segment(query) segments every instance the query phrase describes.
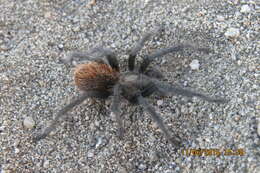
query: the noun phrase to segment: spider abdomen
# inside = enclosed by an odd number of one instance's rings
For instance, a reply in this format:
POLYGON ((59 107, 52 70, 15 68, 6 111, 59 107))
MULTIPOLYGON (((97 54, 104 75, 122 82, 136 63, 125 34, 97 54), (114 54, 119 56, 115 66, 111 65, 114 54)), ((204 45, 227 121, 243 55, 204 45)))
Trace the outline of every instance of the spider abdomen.
POLYGON ((86 64, 81 64, 76 67, 74 74, 74 78, 75 84, 80 90, 87 91, 109 91, 118 80, 119 76, 119 72, 113 69, 108 65, 103 63, 95 62, 91 62, 86 64))

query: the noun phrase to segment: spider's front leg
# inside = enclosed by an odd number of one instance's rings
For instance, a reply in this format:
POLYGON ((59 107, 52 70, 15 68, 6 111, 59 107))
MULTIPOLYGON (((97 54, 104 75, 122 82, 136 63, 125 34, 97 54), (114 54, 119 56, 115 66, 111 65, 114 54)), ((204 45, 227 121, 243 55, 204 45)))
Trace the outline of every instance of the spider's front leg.
POLYGON ((63 63, 71 65, 73 61, 91 60, 99 62, 108 64, 109 65, 114 69, 118 71, 119 71, 119 64, 116 55, 111 49, 102 47, 103 46, 99 46, 97 47, 96 47, 87 52, 73 52, 71 53, 66 57, 60 60, 63 62, 63 63), (102 58, 103 57, 105 58, 102 58))
POLYGON ((142 63, 141 64, 139 71, 141 73, 145 73, 146 70, 149 65, 155 58, 163 56, 167 54, 176 52, 181 51, 182 51, 187 48, 190 48, 199 51, 207 53, 209 52, 209 49, 205 48, 198 48, 189 44, 181 44, 179 45, 167 48, 165 48, 161 49, 150 55, 146 55, 144 58, 142 63))
POLYGON ((160 26, 155 29, 155 30, 144 34, 142 37, 130 51, 129 56, 128 63, 128 67, 130 71, 133 71, 135 67, 135 61, 137 54, 143 47, 146 41, 147 41, 154 35, 158 33, 161 33, 163 30, 162 26, 160 26))

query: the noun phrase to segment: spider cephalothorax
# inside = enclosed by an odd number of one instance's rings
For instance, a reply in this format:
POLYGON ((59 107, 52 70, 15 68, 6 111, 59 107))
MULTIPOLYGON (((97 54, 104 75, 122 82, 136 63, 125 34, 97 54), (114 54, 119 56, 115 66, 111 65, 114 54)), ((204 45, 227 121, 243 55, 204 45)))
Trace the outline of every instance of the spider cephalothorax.
POLYGON ((152 54, 144 57, 139 67, 135 65, 135 61, 137 54, 141 49, 146 41, 150 39, 151 36, 163 30, 160 28, 152 32, 146 33, 136 44, 129 53, 128 66, 129 71, 124 72, 120 72, 119 65, 116 55, 109 49, 101 47, 98 47, 87 53, 81 52, 74 52, 62 61, 65 63, 70 63, 75 60, 90 60, 90 62, 78 65, 75 70, 74 75, 75 84, 83 93, 77 98, 60 110, 50 126, 45 129, 43 133, 35 137, 35 141, 45 138, 57 125, 59 119, 75 106, 83 102, 87 98, 108 99, 111 95, 112 101, 111 110, 115 115, 118 126, 119 137, 123 138, 123 124, 120 112, 120 102, 123 98, 127 100, 132 104, 137 104, 143 106, 145 110, 149 113, 151 117, 157 124, 169 141, 176 145, 180 145, 180 141, 177 136, 173 137, 166 128, 162 120, 153 107, 149 104, 145 98, 152 94, 165 95, 175 94, 182 95, 189 97, 199 97, 209 102, 226 103, 226 99, 220 99, 212 98, 200 93, 174 85, 159 81, 159 79, 163 76, 160 71, 150 66, 151 61, 166 54, 184 50, 186 48, 191 48, 200 51, 207 52, 207 49, 203 48, 197 48, 191 45, 183 44, 159 50, 152 54), (94 53, 98 53, 98 56, 94 55, 94 53))

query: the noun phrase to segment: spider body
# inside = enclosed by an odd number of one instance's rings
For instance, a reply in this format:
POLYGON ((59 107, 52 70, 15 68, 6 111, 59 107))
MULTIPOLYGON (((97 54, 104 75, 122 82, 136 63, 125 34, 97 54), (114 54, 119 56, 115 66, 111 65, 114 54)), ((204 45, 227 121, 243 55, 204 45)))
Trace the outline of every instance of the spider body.
POLYGON ((152 84, 151 82, 143 80, 141 76, 137 73, 133 72, 128 72, 124 74, 123 74, 120 79, 121 87, 121 95, 132 104, 138 104, 138 102, 137 97, 140 95, 144 97, 146 97, 152 94, 153 93, 152 84), (146 92, 149 90, 151 92, 146 92))
POLYGON ((130 51, 128 61, 128 71, 124 72, 120 72, 119 65, 116 55, 109 49, 101 47, 98 47, 89 52, 75 52, 71 54, 65 59, 63 59, 63 63, 70 63, 74 60, 80 60, 85 59, 90 61, 89 63, 78 65, 75 70, 74 77, 75 85, 84 92, 77 98, 60 110, 52 122, 50 126, 46 128, 43 132, 35 137, 34 140, 37 141, 46 137, 58 124, 59 119, 75 106, 83 102, 87 98, 107 99, 111 97, 112 99, 111 110, 115 115, 118 126, 118 133, 120 138, 123 138, 124 132, 122 119, 120 109, 120 100, 125 99, 132 104, 140 105, 148 112, 151 117, 157 124, 168 140, 176 146, 181 146, 181 141, 177 135, 172 136, 164 124, 163 121, 146 99, 150 95, 155 93, 159 95, 165 96, 173 94, 182 95, 188 97, 199 97, 209 102, 222 103, 226 103, 225 99, 209 97, 201 93, 177 86, 179 85, 168 84, 159 80, 163 76, 160 71, 148 65, 156 58, 161 57, 169 53, 173 53, 184 50, 186 48, 191 48, 200 51, 209 51, 204 48, 197 48, 191 45, 179 45, 159 50, 153 54, 143 57, 143 60, 139 66, 134 65, 137 54, 152 35, 162 31, 161 27, 154 31, 146 33, 143 36, 130 51), (95 51, 101 54, 96 57, 92 55, 95 51))

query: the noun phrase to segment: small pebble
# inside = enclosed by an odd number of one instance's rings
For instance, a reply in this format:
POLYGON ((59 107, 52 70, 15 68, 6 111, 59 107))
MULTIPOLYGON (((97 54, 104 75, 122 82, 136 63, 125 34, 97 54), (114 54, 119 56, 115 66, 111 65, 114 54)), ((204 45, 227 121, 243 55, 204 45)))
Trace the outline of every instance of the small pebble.
POLYGON ((260 120, 258 120, 257 131, 257 132, 260 137, 260 120))
POLYGON ((145 170, 146 169, 146 165, 145 164, 141 164, 137 167, 141 170, 145 170))
POLYGON ((98 127, 100 126, 100 121, 95 121, 95 126, 98 127))
POLYGON ((147 5, 148 4, 150 0, 144 0, 144 5, 147 5))
POLYGON ((190 66, 193 71, 194 70, 198 70, 200 65, 198 60, 196 59, 194 60, 190 63, 190 66))
POLYGON ((122 167, 121 166, 118 170, 119 173, 127 173, 127 172, 126 168, 122 167))
POLYGON ((0 133, 4 131, 4 127, 2 125, 0 128, 0 133))
POLYGON ((217 21, 221 22, 225 21, 225 18, 223 16, 219 15, 217 17, 217 21))
POLYGON ((49 166, 49 160, 45 160, 43 166, 44 168, 48 168, 49 166))
POLYGON ((45 12, 44 15, 44 17, 47 19, 51 19, 52 17, 52 13, 48 11, 49 12, 45 12))
POLYGON ((240 33, 239 29, 235 28, 228 28, 224 35, 228 38, 235 38, 239 36, 240 34, 240 33))
POLYGON ((239 66, 242 65, 242 61, 238 60, 237 63, 239 66))
POLYGON ((241 8, 240 12, 243 13, 248 13, 252 10, 251 9, 248 5, 243 5, 241 8))
POLYGON ((158 154, 156 153, 158 152, 153 151, 150 156, 150 160, 153 161, 157 161, 159 158, 158 154))
POLYGON ((28 129, 31 129, 35 127, 35 122, 32 117, 25 117, 23 123, 24 127, 28 129))
POLYGON ((15 148, 14 153, 17 154, 21 151, 17 148, 15 148))
POLYGON ((63 49, 64 47, 64 45, 63 44, 59 44, 58 47, 59 49, 63 49))
POLYGON ((158 106, 161 106, 163 104, 163 100, 158 100, 157 103, 158 106))
POLYGON ((115 114, 111 111, 110 116, 112 119, 113 120, 117 119, 116 118, 115 114))
POLYGON ((94 157, 94 153, 90 151, 89 153, 88 151, 87 157, 90 158, 94 157))
POLYGON ((97 148, 99 148, 101 146, 102 142, 102 137, 98 137, 100 138, 97 138, 97 142, 95 146, 97 148))
POLYGON ((75 26, 75 27, 71 29, 75 32, 79 32, 80 30, 80 26, 75 26))

